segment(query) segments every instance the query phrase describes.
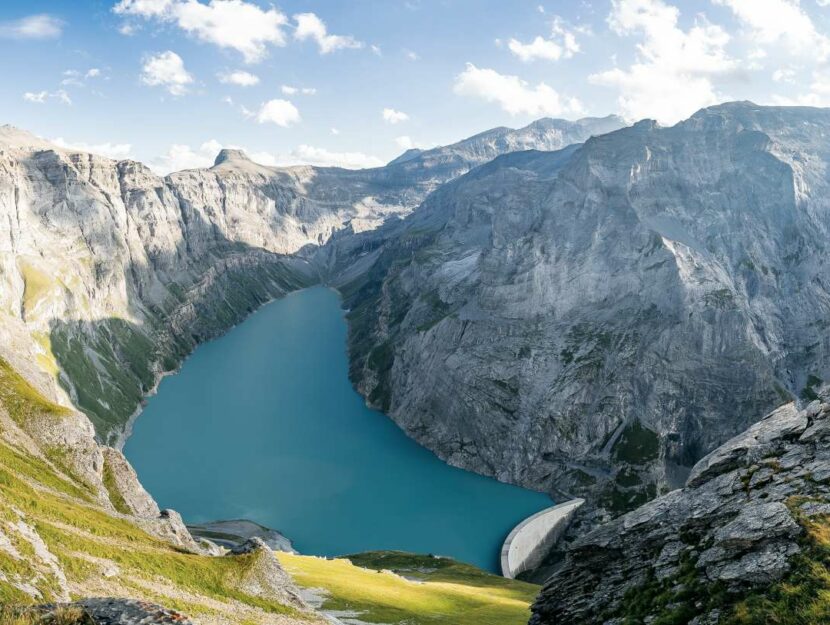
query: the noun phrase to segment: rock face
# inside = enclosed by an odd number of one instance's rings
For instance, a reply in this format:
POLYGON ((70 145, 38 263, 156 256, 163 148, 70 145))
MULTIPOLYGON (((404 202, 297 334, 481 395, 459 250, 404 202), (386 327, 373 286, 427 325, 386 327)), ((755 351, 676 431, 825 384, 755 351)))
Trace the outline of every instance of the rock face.
POLYGON ((829 372, 827 240, 830 233, 830 189, 824 173, 830 159, 830 110, 762 107, 745 102, 707 108, 669 129, 647 121, 556 152, 521 152, 502 156, 439 188, 404 222, 370 236, 352 237, 341 249, 353 258, 340 283, 349 313, 353 381, 373 404, 382 408, 412 436, 448 462, 514 482, 567 495, 591 494, 604 508, 619 513, 682 483, 695 461, 771 409, 796 397, 810 399, 829 372))
POLYGON ((278 561, 273 551, 261 538, 253 537, 232 549, 227 557, 233 557, 244 556, 252 559, 253 563, 246 571, 245 575, 240 581, 240 588, 245 592, 254 596, 274 599, 285 605, 291 605, 297 608, 310 611, 309 607, 301 597, 300 591, 278 561))
POLYGON ((830 405, 826 387, 821 398, 800 411, 792 404, 786 404, 700 460, 694 467, 685 488, 664 495, 571 542, 556 573, 549 579, 533 608, 532 625, 558 624, 621 623, 624 617, 632 617, 633 597, 645 597, 656 589, 664 595, 644 610, 640 604, 636 622, 651 622, 647 619, 683 615, 684 619, 664 622, 717 623, 725 608, 751 590, 762 590, 791 572, 792 558, 802 551, 803 524, 812 517, 827 519, 830 507, 830 405), (713 606, 709 598, 720 595, 722 606, 713 606))
POLYGON ((321 280, 320 271, 309 258, 338 231, 358 232, 374 228, 390 216, 407 214, 436 186, 501 152, 533 146, 557 148, 622 124, 615 119, 564 122, 545 120, 519 131, 503 129, 387 167, 361 171, 307 167, 279 169, 255 164, 240 150, 222 150, 211 169, 180 171, 162 179, 138 162, 113 160, 59 148, 27 133, 7 126, 0 128, 0 354, 25 376, 53 386, 51 394, 82 409, 91 419, 101 440, 118 445, 128 420, 163 372, 172 370, 195 345, 225 331, 259 305, 286 292, 321 280))
POLYGON ((238 547, 253 538, 258 538, 272 550, 293 553, 297 553, 292 544, 291 540, 279 532, 249 520, 241 519, 233 520, 217 521, 188 525, 187 528, 193 536, 209 540, 223 547, 231 549, 238 547))
POLYGON ((41 606, 32 610, 47 620, 51 617, 57 622, 75 625, 193 625, 191 621, 184 615, 178 612, 153 603, 128 599, 109 598, 91 598, 71 603, 41 606))

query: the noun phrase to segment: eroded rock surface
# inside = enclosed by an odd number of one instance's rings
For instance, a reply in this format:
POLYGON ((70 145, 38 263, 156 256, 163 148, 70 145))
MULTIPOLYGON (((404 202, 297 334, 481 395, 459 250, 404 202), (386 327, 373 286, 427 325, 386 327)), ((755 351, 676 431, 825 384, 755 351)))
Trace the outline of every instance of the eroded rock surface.
MULTIPOLYGON (((696 623, 718 622, 720 611, 704 611, 705 600, 716 588, 734 598, 782 579, 791 569, 792 557, 800 552, 804 529, 800 520, 830 514, 830 405, 826 388, 821 401, 815 401, 800 411, 792 404, 783 406, 701 459, 695 466, 686 485, 584 535, 568 545, 564 560, 545 586, 533 608, 532 625, 620 623, 628 608, 628 598, 658 587, 677 596, 652 614, 652 618, 683 610, 688 622, 697 617, 696 623), (682 593, 694 587, 696 593, 682 593)), ((636 622, 649 622, 645 614, 636 622)))

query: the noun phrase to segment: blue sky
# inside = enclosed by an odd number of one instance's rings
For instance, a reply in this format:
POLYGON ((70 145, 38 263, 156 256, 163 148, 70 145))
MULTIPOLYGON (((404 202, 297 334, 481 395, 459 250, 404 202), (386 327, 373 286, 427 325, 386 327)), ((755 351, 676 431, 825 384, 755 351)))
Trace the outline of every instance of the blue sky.
POLYGON ((366 166, 386 162, 407 147, 448 143, 497 125, 520 126, 542 116, 573 118, 618 113, 630 119, 650 117, 672 124, 703 106, 729 99, 750 99, 760 103, 830 105, 830 0, 593 0, 589 1, 417 0, 131 0, 0 2, 0 55, 5 87, 0 94, 0 123, 10 123, 44 137, 121 158, 135 158, 163 171, 208 164, 220 145, 242 147, 267 164, 309 163, 366 166))

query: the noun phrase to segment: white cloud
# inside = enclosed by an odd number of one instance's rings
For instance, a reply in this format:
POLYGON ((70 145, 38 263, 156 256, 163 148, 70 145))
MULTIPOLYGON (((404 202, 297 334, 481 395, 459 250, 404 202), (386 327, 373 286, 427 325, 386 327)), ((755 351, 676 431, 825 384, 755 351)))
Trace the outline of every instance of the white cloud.
POLYGON ((738 66, 728 55, 725 48, 731 38, 725 30, 699 17, 691 28, 685 32, 678 26, 679 12, 677 8, 666 4, 661 0, 612 0, 612 9, 608 19, 609 27, 620 36, 639 36, 641 41, 637 46, 637 60, 628 69, 614 68, 589 76, 590 83, 616 88, 619 92, 618 102, 623 114, 630 118, 652 117, 663 123, 672 123, 688 116, 699 108, 716 103, 720 98, 712 82, 713 78, 734 72, 738 66))
POLYGON ((60 37, 63 27, 63 22, 59 19, 47 14, 37 14, 24 17, 20 19, 0 22, 0 38, 25 39, 52 39, 60 37))
POLYGON ((556 42, 537 36, 531 43, 524 44, 515 39, 510 39, 508 43, 509 50, 522 61, 527 62, 538 59, 545 60, 557 60, 561 58, 563 54, 562 48, 556 42))
POLYGON ((351 36, 334 35, 328 34, 326 25, 315 13, 301 13, 293 16, 296 23, 296 29, 294 33, 294 38, 300 41, 310 39, 316 42, 321 54, 326 54, 339 49, 355 49, 363 47, 363 43, 355 39, 351 36))
POLYGON ((42 104, 51 99, 56 100, 65 105, 71 105, 72 103, 70 96, 64 89, 59 89, 53 92, 45 91, 45 90, 37 92, 25 92, 23 95, 23 99, 28 102, 42 104))
POLYGON ((420 57, 417 53, 411 50, 404 50, 404 54, 407 59, 411 61, 417 61, 421 58, 420 57))
POLYGON ((298 109, 289 101, 282 99, 272 99, 262 104, 259 110, 256 114, 256 118, 259 123, 273 123, 282 127, 288 127, 301 121, 301 118, 298 109))
MULTIPOLYGON (((556 17, 552 25, 550 39, 538 36, 529 43, 525 44, 515 39, 509 39, 508 44, 508 49, 523 62, 528 62, 539 59, 553 61, 563 58, 570 58, 581 50, 577 41, 575 32, 566 28, 560 17, 556 17)), ((496 44, 500 44, 499 39, 496 44)))
POLYGON ((223 146, 214 138, 203 143, 196 150, 185 144, 172 144, 165 154, 150 161, 147 165, 159 175, 166 175, 172 172, 188 169, 209 167, 213 165, 216 155, 223 146))
POLYGON ((85 85, 84 81, 93 78, 101 77, 101 70, 98 68, 91 68, 83 73, 77 70, 66 70, 61 74, 65 77, 61 81, 61 85, 81 86, 85 85))
POLYGON ((301 88, 288 85, 281 85, 281 92, 285 95, 289 96, 298 94, 307 95, 316 95, 317 90, 314 88, 305 87, 301 88))
POLYGON ((558 92, 543 82, 532 87, 525 81, 516 76, 501 74, 492 69, 479 68, 469 62, 465 70, 457 76, 454 87, 455 94, 474 97, 498 104, 504 110, 512 115, 524 114, 531 115, 559 115, 567 113, 578 113, 582 111, 582 104, 575 98, 563 99, 558 92))
POLYGON ((395 138, 395 144, 402 149, 407 150, 415 148, 420 149, 429 149, 436 146, 433 144, 426 144, 414 141, 410 136, 400 136, 395 138))
POLYGON ((778 82, 793 83, 796 73, 794 69, 790 68, 781 68, 774 71, 772 75, 773 82, 778 82))
POLYGON ((52 143, 62 148, 82 152, 87 152, 101 155, 112 159, 119 160, 129 157, 132 147, 130 144, 115 144, 108 142, 97 144, 91 144, 83 142, 69 142, 60 137, 52 139, 52 143))
POLYGON ((395 139, 396 144, 401 148, 406 150, 411 149, 415 147, 413 140, 408 136, 400 136, 395 139))
POLYGON ((141 76, 142 82, 149 86, 163 86, 171 95, 178 96, 184 95, 187 91, 187 86, 193 82, 193 77, 186 71, 183 61, 180 56, 170 50, 147 57, 144 61, 141 76))
POLYGON ((163 17, 168 13, 174 4, 174 0, 122 0, 112 8, 116 14, 136 15, 144 17, 163 17))
POLYGON ((382 112, 382 117, 384 121, 390 124, 395 124, 409 120, 409 115, 401 111, 396 110, 391 108, 384 108, 382 112))
POLYGON ((378 45, 373 44, 369 47, 374 55, 378 56, 382 56, 382 50, 380 46, 378 45))
POLYGON ((800 6, 798 0, 711 0, 716 4, 729 7, 743 25, 749 29, 752 40, 758 44, 767 45, 780 43, 792 54, 805 55, 826 61, 830 56, 830 39, 818 32, 811 18, 800 6))
MULTIPOLYGON (((326 149, 302 144, 286 154, 275 154, 263 151, 246 151, 254 162, 269 166, 284 167, 303 165, 312 165, 324 167, 339 167, 354 169, 382 166, 385 162, 376 157, 359 152, 336 152, 326 149)), ((212 138, 195 149, 185 144, 172 144, 165 154, 152 160, 149 165, 156 173, 163 175, 187 169, 212 167, 216 155, 222 147, 239 148, 240 146, 224 145, 212 138)))
POLYGON ((227 73, 222 73, 218 74, 218 79, 225 84, 233 84, 239 86, 245 87, 257 85, 260 81, 259 77, 251 73, 244 71, 234 71, 227 73))
POLYGON ((339 135, 340 133, 339 129, 332 127, 330 130, 332 135, 339 135))
POLYGON ((307 145, 300 145, 292 151, 288 157, 276 158, 277 162, 286 165, 294 163, 292 164, 309 164, 319 166, 343 167, 349 169, 357 169, 381 166, 385 164, 381 159, 359 152, 335 152, 307 145))
POLYGON ((268 46, 283 46, 287 43, 283 29, 288 21, 286 16, 274 7, 264 10, 255 4, 241 0, 211 0, 206 5, 197 0, 122 0, 112 8, 116 14, 151 19, 156 19, 174 24, 192 36, 203 42, 238 51, 248 63, 259 62, 267 56, 268 46))

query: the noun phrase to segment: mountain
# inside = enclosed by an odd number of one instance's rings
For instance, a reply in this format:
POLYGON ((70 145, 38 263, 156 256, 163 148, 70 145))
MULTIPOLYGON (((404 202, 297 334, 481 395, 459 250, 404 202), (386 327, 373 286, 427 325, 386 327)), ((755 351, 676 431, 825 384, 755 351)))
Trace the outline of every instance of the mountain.
POLYGON ((709 108, 668 129, 648 120, 556 152, 520 152, 500 157, 437 189, 408 219, 350 251, 361 272, 345 272, 340 284, 349 313, 353 381, 370 402, 386 411, 406 432, 452 464, 562 495, 587 494, 606 511, 618 514, 681 484, 696 460, 750 424, 753 417, 793 398, 813 398, 815 386, 828 377, 828 270, 830 111, 824 109, 761 107, 745 101, 709 108))
POLYGON ((587 625, 607 623, 680 623, 736 625, 750 623, 826 623, 830 614, 828 571, 830 548, 830 461, 830 406, 826 387, 820 392, 821 398, 800 411, 792 404, 784 405, 697 462, 684 486, 574 540, 534 605, 531 625, 587 625))
MULTIPOLYGON (((227 330, 257 306, 288 291, 321 281, 320 270, 310 257, 338 231, 370 231, 391 216, 408 214, 434 187, 459 171, 470 169, 484 157, 468 148, 448 148, 455 155, 451 169, 425 164, 357 171, 310 167, 274 168, 253 163, 241 150, 222 150, 211 168, 182 171, 161 178, 136 161, 117 161, 58 147, 23 131, 7 126, 0 128, 0 351, 27 378, 49 387, 56 400, 81 408, 92 420, 100 439, 117 444, 144 395, 152 391, 161 372, 173 370, 195 345, 227 330)), ((540 142, 561 147, 556 141, 584 140, 592 129, 609 123, 544 121, 554 129, 538 134, 540 142)), ((501 142, 485 149, 491 152, 528 144, 527 130, 498 130, 501 142)))

